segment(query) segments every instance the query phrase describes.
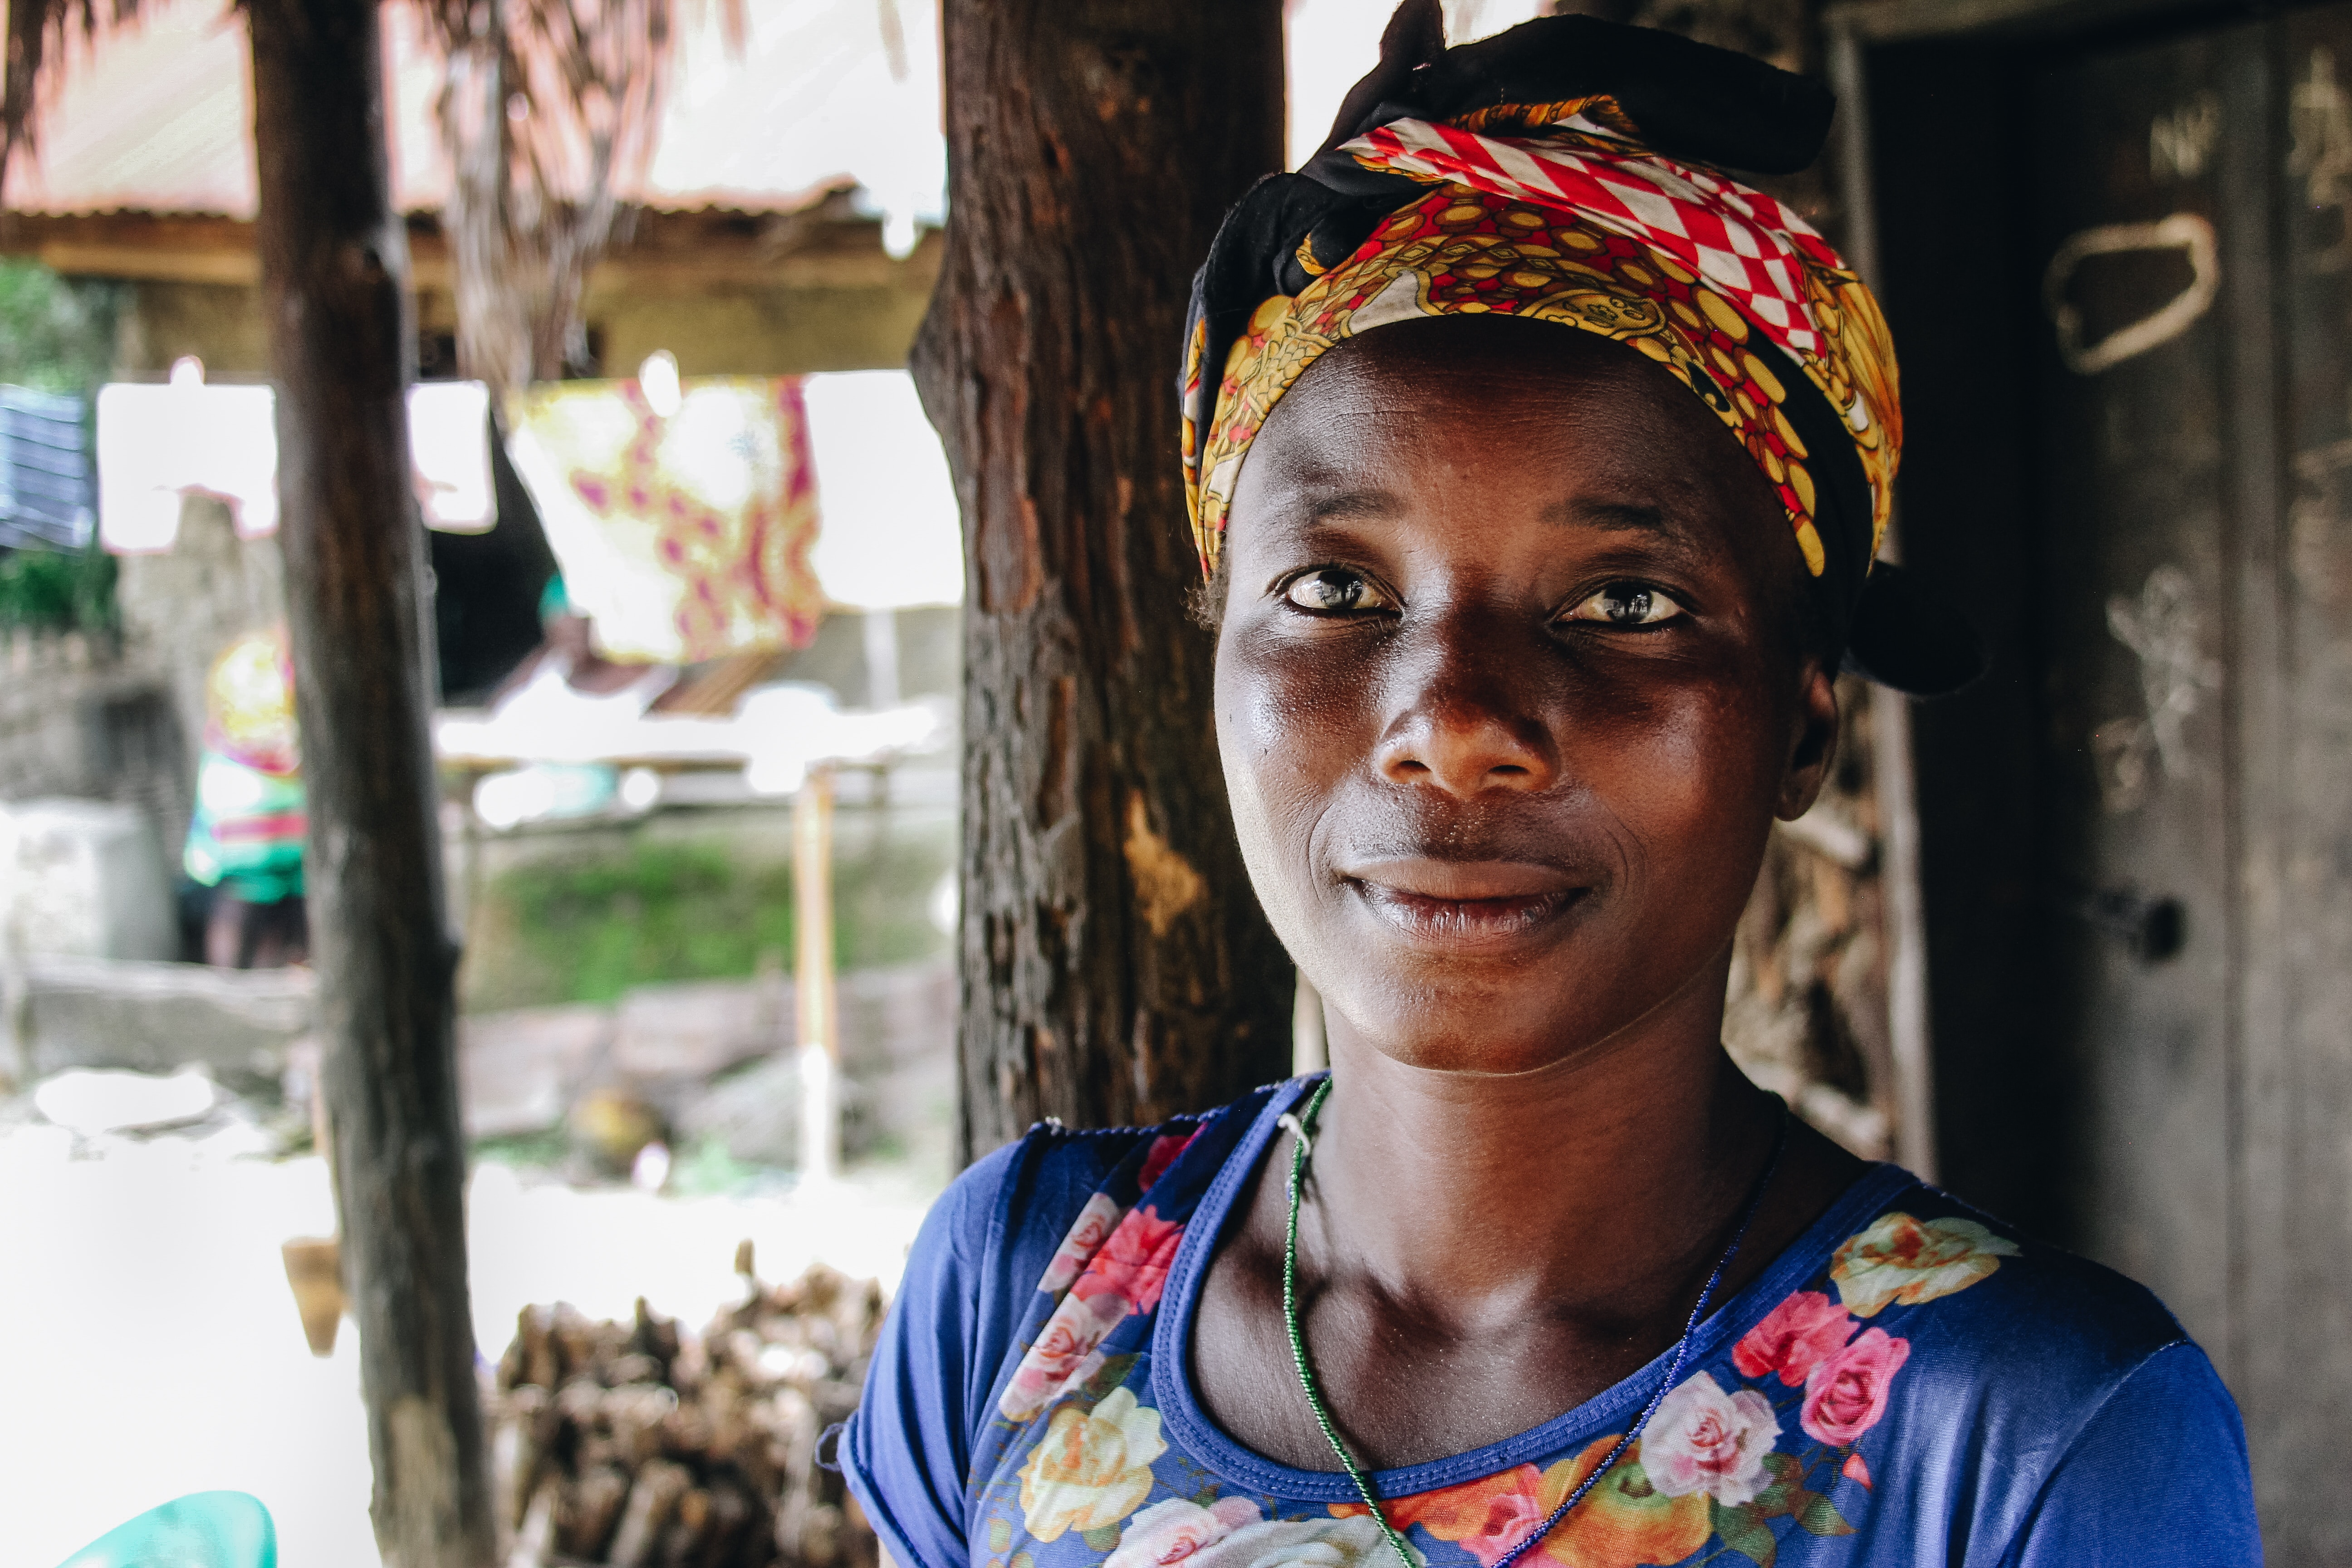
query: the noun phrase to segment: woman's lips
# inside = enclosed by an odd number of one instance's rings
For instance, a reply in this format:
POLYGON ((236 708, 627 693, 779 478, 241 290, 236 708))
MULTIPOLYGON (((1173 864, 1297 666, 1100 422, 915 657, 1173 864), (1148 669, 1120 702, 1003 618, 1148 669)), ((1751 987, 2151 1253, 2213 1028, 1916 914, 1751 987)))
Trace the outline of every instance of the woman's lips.
POLYGON ((1555 867, 1513 861, 1463 862, 1416 858, 1371 863, 1346 868, 1343 880, 1372 910, 1413 943, 1456 950, 1511 944, 1550 923, 1589 890, 1555 867))

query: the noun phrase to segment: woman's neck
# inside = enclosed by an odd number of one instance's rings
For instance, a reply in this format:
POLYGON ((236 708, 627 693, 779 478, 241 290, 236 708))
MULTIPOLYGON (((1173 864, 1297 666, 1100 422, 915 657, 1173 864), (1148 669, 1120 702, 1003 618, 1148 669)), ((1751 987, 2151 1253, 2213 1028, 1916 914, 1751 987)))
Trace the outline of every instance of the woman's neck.
MULTIPOLYGON (((1674 1343, 1770 1156, 1785 1111, 1746 1080, 1721 1047, 1719 978, 1609 1038, 1537 1070, 1506 1075, 1415 1068, 1331 1017, 1334 1083, 1319 1114, 1297 1227, 1300 1315, 1328 1405, 1360 1459, 1379 1468, 1468 1451, 1531 1427, 1601 1393, 1674 1343)), ((1331 1451, 1292 1373, 1282 1287, 1290 1144, 1279 1140, 1244 1193, 1244 1215, 1212 1260, 1192 1328, 1192 1367, 1209 1415, 1254 1450, 1287 1464, 1327 1469, 1331 1451)), ((1811 1225, 1862 1173, 1859 1161, 1796 1124, 1716 1300, 1727 1302, 1811 1225)))
POLYGON ((1385 1293, 1481 1315, 1525 1301, 1608 1304, 1712 1262, 1769 1155, 1782 1110, 1731 1064, 1717 1037, 1720 1008, 1701 999, 1696 1009, 1671 1005, 1591 1050, 1526 1074, 1481 1075, 1413 1068, 1372 1047, 1336 1016, 1330 1032, 1335 1081, 1318 1119, 1308 1193, 1318 1231, 1385 1293))

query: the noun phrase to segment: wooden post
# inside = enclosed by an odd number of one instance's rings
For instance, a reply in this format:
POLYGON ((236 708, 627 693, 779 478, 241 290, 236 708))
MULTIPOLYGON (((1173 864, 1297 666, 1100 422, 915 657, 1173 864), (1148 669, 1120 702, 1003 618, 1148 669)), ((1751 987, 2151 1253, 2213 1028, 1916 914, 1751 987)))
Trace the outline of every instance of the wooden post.
POLYGON ((447 931, 428 712, 431 658, 425 607, 425 543, 411 489, 404 394, 414 367, 404 231, 390 205, 378 11, 372 0, 249 0, 259 198, 257 237, 277 399, 286 586, 310 826, 307 876, 346 1284, 359 1332, 374 1477, 373 1520, 387 1568, 489 1568, 494 1542, 467 1282, 461 1136, 454 1061, 454 946, 447 931))
POLYGON ((803 1098, 801 1176, 803 1187, 826 1184, 837 1176, 840 1163, 839 1065, 838 1019, 835 966, 832 869, 834 786, 830 768, 813 768, 793 800, 794 920, 796 942, 795 994, 803 1098))
POLYGON ((1176 359, 1189 279, 1227 205, 1282 160, 1281 0, 944 0, 943 23, 951 214, 942 279, 914 353, 917 381, 952 462, 965 523, 967 561, 961 1032, 962 1144, 967 1158, 1000 1144, 1047 1113, 1077 1126, 1138 1122, 1223 1101, 1289 1069, 1291 968, 1250 892, 1230 826, 1210 710, 1212 639, 1187 618, 1185 597, 1198 573, 1177 471, 1176 359))

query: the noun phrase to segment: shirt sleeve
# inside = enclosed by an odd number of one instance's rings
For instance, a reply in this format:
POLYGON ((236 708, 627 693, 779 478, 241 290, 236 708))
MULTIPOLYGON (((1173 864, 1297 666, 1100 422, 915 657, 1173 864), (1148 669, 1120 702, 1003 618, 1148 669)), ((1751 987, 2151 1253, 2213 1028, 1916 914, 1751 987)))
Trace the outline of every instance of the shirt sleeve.
POLYGON ((897 1568, 971 1568, 966 1508, 975 1442, 993 1413, 992 1396, 1045 1268, 1087 1198, 1149 1129, 1074 1133, 1041 1129, 973 1163, 935 1205, 919 1232, 869 1364, 859 1408, 845 1425, 835 1452, 845 1479, 897 1568))
POLYGON ((2126 1376, 2055 1467, 2003 1563, 2021 1568, 2260 1568, 2262 1559, 2242 1415, 2203 1351, 2184 1340, 2156 1352, 2126 1376))
POLYGON ((986 1395, 992 1368, 975 1369, 973 1351, 980 1340, 988 1257, 997 1237, 1005 1188, 1024 1147, 1018 1143, 999 1150, 967 1170, 932 1208, 919 1234, 868 1367, 863 1397, 840 1440, 838 1454, 845 1479, 897 1568, 968 1568, 964 1495, 969 1467, 971 1411, 986 1395))

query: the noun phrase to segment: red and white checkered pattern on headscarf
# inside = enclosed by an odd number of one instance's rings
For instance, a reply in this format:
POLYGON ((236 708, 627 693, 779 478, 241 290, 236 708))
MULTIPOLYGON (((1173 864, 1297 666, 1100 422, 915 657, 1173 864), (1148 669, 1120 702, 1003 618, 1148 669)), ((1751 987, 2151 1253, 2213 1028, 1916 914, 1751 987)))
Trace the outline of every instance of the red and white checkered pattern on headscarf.
POLYGON ((1612 146, 1613 133, 1580 117, 1561 122, 1556 141, 1517 136, 1507 140, 1414 119, 1400 119, 1353 140, 1341 148, 1366 167, 1565 209, 1673 258, 1722 292, 1779 347, 1801 363, 1822 353, 1824 342, 1811 314, 1801 257, 1834 270, 1843 265, 1817 232, 1771 196, 1710 171, 1677 163, 1635 145, 1612 146))

